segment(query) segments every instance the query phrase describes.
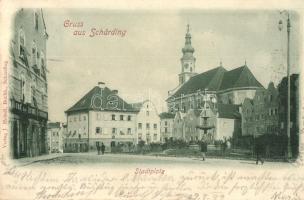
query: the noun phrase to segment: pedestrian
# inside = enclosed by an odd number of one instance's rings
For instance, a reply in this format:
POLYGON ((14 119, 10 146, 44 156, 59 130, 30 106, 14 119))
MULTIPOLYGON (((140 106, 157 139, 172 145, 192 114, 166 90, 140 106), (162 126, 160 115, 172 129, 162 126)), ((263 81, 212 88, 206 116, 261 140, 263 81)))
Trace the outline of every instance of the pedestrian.
POLYGON ((101 147, 102 155, 104 155, 105 150, 105 146, 102 141, 101 147))
POLYGON ((258 165, 259 161, 260 161, 263 166, 264 161, 263 159, 264 151, 264 147, 262 138, 256 138, 255 141, 255 146, 254 146, 256 157, 256 165, 258 165))
POLYGON ((203 161, 205 161, 207 149, 207 144, 204 138, 202 138, 201 143, 201 155, 203 159, 203 161))
POLYGON ((101 148, 99 144, 99 142, 96 143, 97 151, 98 155, 100 155, 100 152, 101 148))
POLYGON ((231 143, 229 139, 227 142, 227 149, 229 150, 231 147, 231 143))
POLYGON ((227 140, 225 136, 224 139, 224 140, 222 144, 223 146, 223 155, 225 155, 227 147, 227 140))

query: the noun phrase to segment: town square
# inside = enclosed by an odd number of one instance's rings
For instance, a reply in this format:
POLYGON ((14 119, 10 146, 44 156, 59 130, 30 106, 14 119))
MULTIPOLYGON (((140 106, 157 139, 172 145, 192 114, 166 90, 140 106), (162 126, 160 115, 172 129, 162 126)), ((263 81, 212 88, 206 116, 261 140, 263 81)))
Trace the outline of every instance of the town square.
POLYGON ((187 11, 160 13, 149 12, 145 13, 126 11, 120 13, 107 11, 81 11, 77 10, 31 9, 19 9, 14 19, 13 33, 10 49, 9 100, 10 156, 17 164, 34 166, 55 165, 107 164, 112 165, 148 163, 155 164, 218 166, 255 168, 261 165, 268 167, 288 167, 294 165, 299 155, 299 15, 292 11, 240 11, 235 13, 230 11, 187 11), (91 27, 102 27, 90 32, 91 27))

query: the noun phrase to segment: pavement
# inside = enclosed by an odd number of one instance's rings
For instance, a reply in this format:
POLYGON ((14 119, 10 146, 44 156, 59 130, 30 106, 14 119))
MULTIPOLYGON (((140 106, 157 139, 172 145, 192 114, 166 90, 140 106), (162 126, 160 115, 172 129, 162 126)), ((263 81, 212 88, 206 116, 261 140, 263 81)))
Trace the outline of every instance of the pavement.
POLYGON ((215 168, 228 167, 236 168, 240 167, 251 168, 268 168, 272 169, 279 168, 277 169, 293 167, 293 163, 281 162, 266 162, 262 165, 256 165, 254 160, 235 160, 231 159, 211 158, 207 158, 204 162, 201 158, 195 157, 165 157, 146 155, 115 154, 108 153, 103 155, 97 155, 96 152, 89 152, 87 153, 61 153, 51 154, 29 158, 23 158, 16 160, 16 165, 21 166, 54 166, 63 165, 74 166, 93 165, 98 166, 102 163, 102 166, 121 167, 123 165, 127 166, 150 165, 154 165, 181 166, 203 166, 215 168))

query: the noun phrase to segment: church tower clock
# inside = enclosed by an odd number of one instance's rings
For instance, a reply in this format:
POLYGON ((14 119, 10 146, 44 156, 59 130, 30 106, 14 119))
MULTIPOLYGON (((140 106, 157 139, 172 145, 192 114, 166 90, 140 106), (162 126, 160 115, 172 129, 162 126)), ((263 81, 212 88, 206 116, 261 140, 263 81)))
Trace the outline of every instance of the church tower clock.
POLYGON ((179 75, 179 83, 180 85, 188 81, 192 76, 196 75, 195 70, 195 63, 196 59, 193 55, 194 51, 194 49, 191 45, 191 40, 190 27, 188 23, 187 28, 187 32, 185 38, 185 45, 182 49, 183 57, 182 55, 181 62, 181 72, 179 75))

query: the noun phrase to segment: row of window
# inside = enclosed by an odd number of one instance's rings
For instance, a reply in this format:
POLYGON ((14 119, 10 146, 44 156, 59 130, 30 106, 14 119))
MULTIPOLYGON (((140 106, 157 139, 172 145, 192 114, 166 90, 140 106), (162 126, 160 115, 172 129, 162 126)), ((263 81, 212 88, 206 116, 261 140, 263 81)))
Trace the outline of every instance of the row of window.
MULTIPOLYGON (((76 122, 77 120, 80 121, 86 121, 86 116, 84 116, 78 115, 80 116, 69 117, 69 122, 74 122, 72 121, 76 122)), ((125 120, 130 121, 132 120, 132 116, 130 115, 127 116, 123 115, 119 115, 119 119, 120 121, 124 121, 125 120)), ((100 113, 96 113, 96 118, 97 120, 101 120, 102 118, 101 119, 101 115, 100 113)), ((112 121, 115 121, 116 119, 116 115, 113 114, 111 117, 112 121)))
MULTIPOLYGON (((147 132, 146 137, 147 142, 150 142, 151 141, 151 137, 149 133, 148 134, 147 132)), ((138 140, 142 140, 142 133, 138 133, 138 140)), ((157 135, 155 132, 153 135, 153 140, 156 141, 157 139, 157 135)))
MULTIPOLYGON (((278 132, 279 128, 276 126, 272 126, 274 125, 270 126, 272 125, 266 127, 266 132, 270 133, 271 132, 278 132)), ((256 132, 260 133, 264 131, 265 130, 264 127, 258 127, 260 126, 256 127, 256 132)))
MULTIPOLYGON (((33 41, 32 44, 31 52, 31 62, 33 69, 36 74, 41 75, 44 79, 46 78, 45 65, 45 59, 43 51, 39 51, 38 49, 35 41, 33 41), (39 61, 40 63, 37 62, 39 61)), ((19 57, 23 63, 27 66, 29 66, 29 64, 27 56, 26 43, 25 33, 24 33, 23 29, 20 29, 19 32, 19 36, 18 40, 19 46, 19 57)))
POLYGON ((76 122, 78 120, 79 121, 83 121, 81 120, 86 121, 86 115, 82 116, 83 115, 77 115, 79 116, 69 117, 69 122, 74 122, 72 121, 76 122))
MULTIPOLYGON (((268 99, 268 101, 273 101, 273 99, 274 99, 272 94, 266 96, 264 96, 264 100, 263 98, 264 102, 267 102, 267 100, 268 99), (267 98, 267 97, 268 97, 268 98, 267 98)), ((258 101, 262 100, 262 96, 258 95, 257 94, 257 99, 258 101)))
MULTIPOLYGON (((149 130, 150 128, 150 123, 146 123, 146 129, 149 130)), ((142 123, 138 123, 138 129, 142 129, 142 123)), ((154 130, 158 129, 157 128, 157 124, 155 122, 153 125, 154 130)))
POLYGON ((273 116, 278 115, 278 109, 276 108, 269 108, 268 113, 268 115, 264 114, 258 114, 254 116, 246 117, 245 118, 247 121, 260 120, 269 118, 266 116, 273 116))
POLYGON ((45 105, 46 104, 45 99, 46 101, 47 86, 45 85, 39 85, 37 86, 41 89, 43 89, 39 91, 36 86, 37 84, 35 80, 26 80, 24 73, 21 73, 20 76, 20 83, 21 101, 24 102, 31 103, 32 105, 37 106, 37 102, 38 102, 43 105, 45 105), (39 92, 37 94, 36 91, 37 91, 39 92), (30 87, 29 88, 29 89, 26 88, 30 87))
MULTIPOLYGON (((119 115, 119 120, 121 121, 128 120, 126 121, 131 121, 132 118, 131 115, 126 116, 127 118, 126 117, 125 119, 125 115, 119 115)), ((112 119, 113 121, 117 120, 116 115, 114 114, 112 114, 112 119)))
MULTIPOLYGON (((132 130, 131 128, 127 128, 127 132, 125 132, 121 130, 119 132, 120 135, 124 135, 128 134, 128 135, 132 134, 132 130)), ((103 134, 103 129, 100 127, 96 127, 95 132, 97 134, 103 134)), ((112 134, 117 134, 117 130, 119 129, 115 128, 112 128, 112 134)))
MULTIPOLYGON (((74 132, 70 131, 69 132, 68 137, 73 137, 78 134, 77 133, 79 131, 76 130, 72 131, 74 132)), ((83 134, 86 135, 85 126, 84 129, 83 134)), ((80 131, 80 129, 79 132, 82 132, 80 131)), ((80 133, 79 133, 79 134, 80 134, 80 133)))
POLYGON ((59 136, 59 133, 57 132, 53 132, 52 135, 55 136, 59 136))

